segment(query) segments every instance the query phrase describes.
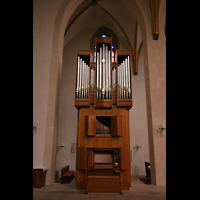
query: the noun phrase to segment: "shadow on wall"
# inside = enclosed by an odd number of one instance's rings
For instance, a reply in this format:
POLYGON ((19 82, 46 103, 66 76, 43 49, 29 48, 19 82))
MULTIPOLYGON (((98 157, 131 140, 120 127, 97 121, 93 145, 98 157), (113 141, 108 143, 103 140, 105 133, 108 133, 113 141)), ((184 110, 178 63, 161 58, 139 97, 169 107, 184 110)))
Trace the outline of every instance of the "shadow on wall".
POLYGON ((139 176, 140 170, 139 166, 135 165, 133 167, 133 172, 134 176, 139 176))
POLYGON ((132 169, 132 174, 137 177, 141 176, 141 172, 143 175, 143 171, 142 173, 143 170, 142 168, 143 166, 141 164, 141 160, 138 160, 138 156, 139 156, 138 154, 141 150, 142 146, 141 146, 137 144, 133 147, 132 146, 131 155, 132 156, 131 161, 133 162, 132 169))

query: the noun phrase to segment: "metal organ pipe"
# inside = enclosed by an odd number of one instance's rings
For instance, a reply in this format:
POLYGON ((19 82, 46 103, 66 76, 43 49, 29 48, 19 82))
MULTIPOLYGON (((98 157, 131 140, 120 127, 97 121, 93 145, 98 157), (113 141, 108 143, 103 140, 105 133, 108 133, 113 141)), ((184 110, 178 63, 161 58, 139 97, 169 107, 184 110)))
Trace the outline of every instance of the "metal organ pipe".
POLYGON ((79 86, 79 75, 80 65, 79 67, 80 64, 79 59, 80 61, 80 56, 78 56, 78 60, 77 73, 77 80, 76 93, 76 98, 78 98, 79 86))
POLYGON ((108 54, 108 80, 109 78, 108 82, 109 81, 108 85, 109 95, 109 99, 111 99, 111 52, 109 49, 108 54))
POLYGON ((106 57, 105 55, 106 59, 105 62, 106 66, 105 75, 105 85, 106 95, 106 99, 108 99, 108 46, 106 46, 106 57))
POLYGON ((89 98, 89 69, 90 67, 84 62, 80 56, 78 56, 78 60, 77 73, 77 77, 76 94, 76 98, 89 98))
POLYGON ((79 98, 83 97, 81 96, 82 84, 82 59, 80 59, 80 72, 78 76, 80 76, 79 83, 79 98))
POLYGON ((120 83, 119 72, 119 66, 117 67, 118 71, 118 77, 117 75, 118 81, 118 89, 117 87, 118 91, 118 96, 119 94, 118 98, 120 98, 120 85, 119 87, 120 83))
POLYGON ((86 73, 86 98, 89 98, 89 69, 90 69, 88 65, 86 65, 87 72, 86 73))
POLYGON ((100 50, 99 63, 100 68, 98 69, 100 69, 100 73, 99 84, 99 89, 100 87, 99 94, 99 99, 101 99, 102 87, 102 61, 101 63, 102 59, 102 47, 98 48, 100 49, 99 52, 100 50))
POLYGON ((126 77, 125 64, 124 60, 123 62, 123 97, 125 100, 125 92, 126 88, 125 90, 126 86, 126 79, 125 81, 126 77))
POLYGON ((86 65, 87 64, 83 63, 83 98, 85 98, 85 90, 86 86, 85 88, 86 84, 86 65))
POLYGON ((113 68, 112 73, 112 81, 113 89, 113 93, 116 93, 116 79, 117 81, 116 76, 116 68, 113 68))
POLYGON ((95 69, 93 68, 91 68, 91 93, 94 93, 94 86, 95 82, 94 84, 95 80, 95 69))
POLYGON ((128 98, 128 70, 127 61, 127 57, 125 60, 125 66, 126 80, 126 88, 125 86, 126 94, 126 98, 128 98))
POLYGON ((127 99, 131 98, 131 93, 130 76, 130 58, 128 55, 127 57, 120 65, 119 63, 118 70, 118 98, 121 99, 127 99))
POLYGON ((111 99, 111 92, 115 93, 118 92, 118 99, 131 99, 131 84, 130 61, 130 56, 124 56, 124 60, 120 64, 111 70, 111 50, 109 50, 109 45, 103 44, 97 49, 96 56, 96 74, 95 72, 95 68, 91 68, 86 63, 81 56, 77 56, 77 73, 76 94, 76 98, 89 98, 89 85, 90 87, 90 92, 94 94, 95 78, 96 75, 96 99, 111 99), (110 90, 112 86, 112 91, 110 90))
POLYGON ((103 66, 103 84, 102 93, 102 97, 104 100, 105 96, 105 44, 103 44, 103 58, 101 62, 102 62, 103 66))
POLYGON ((110 48, 105 44, 101 44, 103 45, 99 47, 99 53, 97 48, 97 55, 96 59, 97 65, 97 70, 96 74, 97 76, 96 83, 97 91, 96 95, 96 99, 111 99, 111 51, 107 49, 110 48))
POLYGON ((84 91, 84 61, 82 64, 82 75, 81 73, 82 77, 82 81, 81 94, 82 98, 84 98, 83 94, 84 95, 83 89, 84 91))
POLYGON ((130 71, 130 57, 129 55, 127 59, 128 71, 128 98, 131 98, 131 89, 130 76, 131 76, 130 71))
POLYGON ((99 97, 99 83, 100 85, 99 81, 100 83, 99 76, 100 76, 99 73, 100 69, 99 71, 99 52, 97 52, 97 58, 96 56, 97 64, 97 85, 96 83, 97 87, 97 94, 96 99, 100 98, 99 97))

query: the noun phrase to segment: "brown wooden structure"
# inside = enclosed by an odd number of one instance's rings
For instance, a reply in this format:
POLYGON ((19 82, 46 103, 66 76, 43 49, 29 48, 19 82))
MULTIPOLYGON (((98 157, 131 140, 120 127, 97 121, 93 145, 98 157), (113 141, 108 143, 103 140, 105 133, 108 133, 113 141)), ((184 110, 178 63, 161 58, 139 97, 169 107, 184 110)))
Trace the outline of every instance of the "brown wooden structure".
POLYGON ((45 184, 46 172, 47 168, 45 167, 41 167, 41 168, 39 167, 35 167, 37 168, 33 168, 33 188, 40 188, 44 186, 45 184))
MULTIPOLYGON (((98 90, 97 85, 97 62, 93 62, 93 57, 91 54, 90 50, 77 50, 76 63, 76 85, 78 80, 77 74, 80 74, 80 66, 78 67, 78 59, 81 57, 87 64, 90 70, 89 73, 89 81, 91 84, 91 68, 93 68, 95 73, 94 89, 93 91, 90 84, 88 89, 86 87, 86 94, 84 98, 80 97, 76 86, 75 86, 75 99, 74 103, 78 111, 77 140, 76 167, 76 175, 75 179, 77 188, 79 190, 84 190, 88 193, 118 193, 122 194, 122 190, 128 190, 131 185, 130 151, 129 115, 129 110, 132 106, 132 72, 131 61, 130 63, 130 73, 126 73, 130 75, 130 88, 124 89, 124 99, 120 94, 122 90, 118 87, 114 91, 112 83, 111 86, 111 96, 106 99, 99 98, 97 94, 98 90), (128 95, 125 95, 126 91, 128 95)), ((115 62, 111 62, 111 66, 110 70, 116 70, 116 77, 118 77, 119 69, 118 67, 123 60, 128 56, 130 60, 131 54, 131 49, 121 50, 119 49, 115 51, 115 62)), ((112 38, 99 38, 95 38, 96 54, 101 44, 107 44, 109 52, 111 55, 112 38)), ((116 79, 116 85, 119 86, 119 79, 116 79)), ((113 78, 112 73, 111 74, 111 83, 113 78)))
POLYGON ((69 170, 69 165, 66 166, 61 169, 61 183, 66 183, 64 182, 70 183, 71 181, 74 177, 74 170, 69 170))

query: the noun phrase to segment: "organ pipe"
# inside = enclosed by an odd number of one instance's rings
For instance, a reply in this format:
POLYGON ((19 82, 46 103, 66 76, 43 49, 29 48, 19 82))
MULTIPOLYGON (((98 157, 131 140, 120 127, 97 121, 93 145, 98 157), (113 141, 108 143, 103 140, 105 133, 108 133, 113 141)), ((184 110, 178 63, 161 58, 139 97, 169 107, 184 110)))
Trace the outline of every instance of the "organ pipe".
POLYGON ((99 53, 97 50, 97 55, 96 59, 97 65, 97 69, 96 76, 97 74, 96 85, 96 99, 111 99, 111 51, 107 49, 110 48, 105 44, 101 44, 103 45, 99 47, 99 53))
POLYGON ((118 63, 118 66, 111 68, 111 50, 109 50, 109 46, 105 44, 101 44, 97 50, 96 55, 96 72, 94 68, 89 66, 84 60, 81 56, 77 56, 77 73, 76 94, 76 98, 89 99, 89 86, 91 94, 92 93, 96 92, 96 99, 111 99, 111 92, 118 93, 118 99, 131 99, 131 84, 130 61, 130 56, 124 56, 123 60, 119 61, 122 63, 118 63), (96 91, 95 89, 95 80, 96 82, 96 91), (96 75, 96 80, 95 78, 96 75), (111 90, 112 87, 112 92, 111 90))
POLYGON ((121 99, 130 99, 131 97, 131 90, 130 79, 131 81, 130 76, 130 58, 128 55, 126 59, 125 57, 125 59, 122 63, 118 65, 118 77, 117 75, 118 81, 118 98, 121 99))
POLYGON ((102 61, 101 63, 102 57, 102 47, 98 48, 100 49, 99 64, 100 68, 99 67, 100 71, 99 74, 100 72, 100 76, 99 83, 100 83, 99 86, 100 87, 99 94, 99 99, 101 99, 102 85, 102 61))
POLYGON ((105 66, 106 68, 105 64, 106 60, 105 62, 105 44, 103 44, 103 59, 101 61, 103 65, 103 82, 102 95, 103 100, 105 97, 105 79, 106 81, 105 76, 105 66))
POLYGON ((105 64, 106 64, 106 68, 104 69, 106 69, 105 76, 106 80, 105 78, 105 87, 106 91, 105 89, 106 93, 106 99, 108 99, 108 72, 109 74, 108 70, 109 72, 108 65, 108 61, 109 63, 108 58, 108 46, 106 46, 106 55, 105 53, 106 57, 105 55, 106 59, 105 64))
POLYGON ((108 85, 109 99, 111 99, 111 52, 109 49, 108 54, 108 85))
MULTIPOLYGON (((113 68, 112 71, 112 83, 113 93, 114 93, 118 92, 116 90, 116 83, 117 85, 116 80, 117 80, 116 77, 116 68, 113 68)), ((118 72, 118 74, 119 74, 119 73, 118 72)))
POLYGON ((131 90, 130 77, 131 76, 130 73, 130 56, 126 57, 129 59, 127 59, 128 71, 128 98, 131 98, 131 90))
POLYGON ((79 73, 80 69, 80 64, 79 59, 80 61, 80 56, 78 56, 78 60, 77 73, 77 80, 76 93, 76 98, 78 98, 79 86, 79 77, 80 71, 79 73))
POLYGON ((78 60, 77 64, 78 62, 77 71, 77 77, 76 94, 76 98, 89 98, 89 71, 90 73, 89 69, 90 67, 86 64, 84 60, 78 56, 78 60))
POLYGON ((97 92, 96 96, 97 94, 96 99, 100 98, 99 97, 99 91, 100 87, 99 89, 100 80, 98 79, 100 79, 99 75, 100 77, 99 70, 100 72, 99 65, 99 52, 97 52, 97 91, 95 92, 97 92))

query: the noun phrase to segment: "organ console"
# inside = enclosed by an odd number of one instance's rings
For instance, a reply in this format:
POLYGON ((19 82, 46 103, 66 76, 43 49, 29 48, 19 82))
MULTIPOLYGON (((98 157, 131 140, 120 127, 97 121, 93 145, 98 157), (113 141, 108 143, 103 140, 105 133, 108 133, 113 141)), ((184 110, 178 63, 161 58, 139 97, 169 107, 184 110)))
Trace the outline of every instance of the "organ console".
POLYGON ((87 194, 91 192, 94 193, 118 193, 122 194, 122 190, 128 190, 131 185, 130 154, 129 112, 129 110, 132 106, 132 78, 131 55, 130 49, 116 49, 115 54, 115 63, 112 57, 112 37, 95 37, 95 60, 93 57, 90 50, 76 50, 76 57, 75 100, 74 104, 78 111, 77 141, 76 168, 76 185, 78 190, 85 190, 87 194))

